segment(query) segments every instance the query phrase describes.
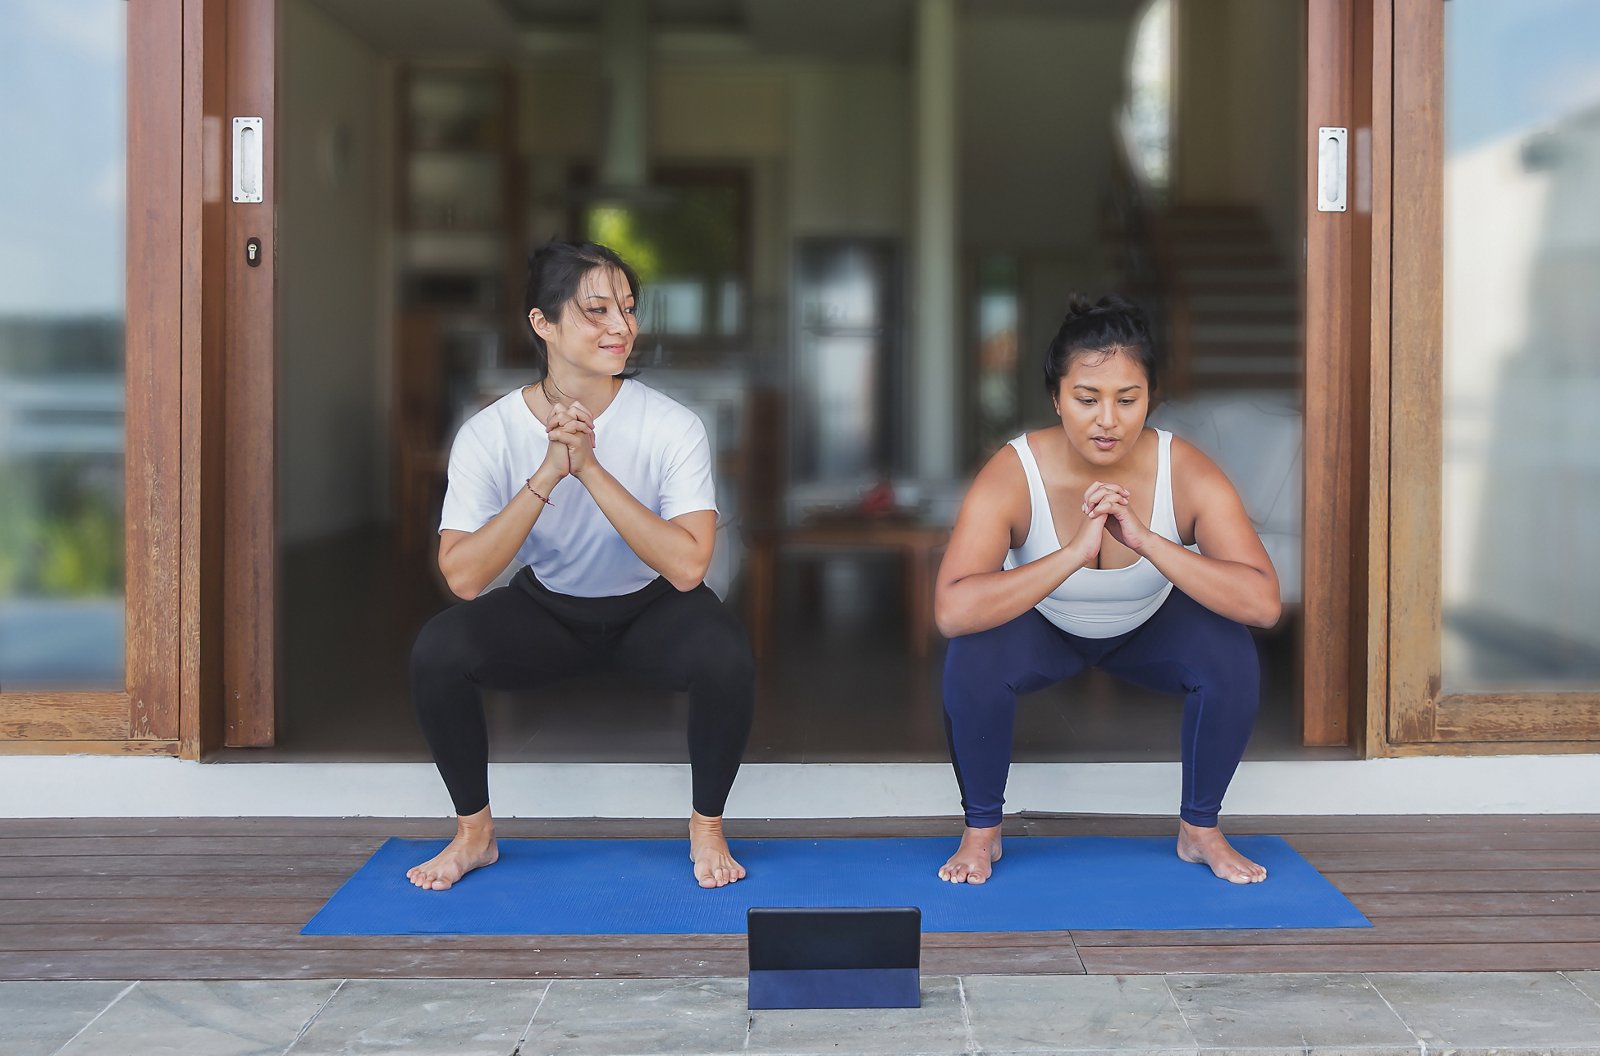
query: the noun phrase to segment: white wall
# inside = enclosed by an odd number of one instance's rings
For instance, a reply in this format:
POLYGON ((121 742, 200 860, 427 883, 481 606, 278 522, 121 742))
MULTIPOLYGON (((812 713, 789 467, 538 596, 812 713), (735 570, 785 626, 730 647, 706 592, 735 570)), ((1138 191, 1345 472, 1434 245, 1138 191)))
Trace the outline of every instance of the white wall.
POLYGON ((380 62, 371 50, 306 0, 285 0, 282 9, 282 69, 279 79, 278 285, 280 542, 290 544, 343 531, 380 519, 388 467, 382 447, 385 367, 379 353, 379 185, 381 176, 377 138, 382 110, 380 62))

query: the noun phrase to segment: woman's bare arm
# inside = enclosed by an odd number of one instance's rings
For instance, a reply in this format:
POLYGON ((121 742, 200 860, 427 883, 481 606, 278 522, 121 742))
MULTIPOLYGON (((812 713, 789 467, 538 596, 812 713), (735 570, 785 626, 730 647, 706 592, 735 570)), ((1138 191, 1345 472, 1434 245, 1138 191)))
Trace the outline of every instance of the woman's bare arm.
POLYGON ((1277 575, 1233 485, 1218 467, 1193 446, 1174 438, 1172 452, 1172 480, 1182 483, 1184 508, 1194 512, 1194 537, 1202 552, 1198 554, 1150 532, 1148 544, 1139 551, 1177 587, 1209 610, 1249 626, 1272 627, 1281 616, 1281 598, 1277 575))
POLYGON ((702 583, 712 556, 716 530, 715 510, 692 511, 667 520, 660 517, 638 500, 596 461, 591 459, 586 466, 575 472, 608 520, 638 557, 680 591, 690 591, 702 583))
POLYGON ((1070 542, 1049 555, 1010 570, 1001 570, 1015 531, 1020 537, 1029 529, 1031 507, 1026 476, 1016 451, 1008 446, 996 454, 980 472, 966 496, 937 578, 934 603, 936 625, 949 638, 998 627, 1032 609, 1078 569, 1086 566, 1099 552, 1106 516, 1105 507, 1096 507, 1070 542))
MULTIPOLYGON (((466 601, 475 598, 510 564, 543 512, 546 502, 523 486, 501 512, 474 532, 447 529, 440 532, 438 566, 452 592, 466 601)), ((563 475, 547 459, 530 480, 531 488, 547 497, 563 475)))

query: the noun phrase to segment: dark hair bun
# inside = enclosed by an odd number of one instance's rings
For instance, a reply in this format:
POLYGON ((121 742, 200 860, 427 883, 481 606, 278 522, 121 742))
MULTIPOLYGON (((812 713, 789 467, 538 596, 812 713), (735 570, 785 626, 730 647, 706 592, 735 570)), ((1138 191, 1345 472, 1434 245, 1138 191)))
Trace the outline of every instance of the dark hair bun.
POLYGON ((1123 352, 1132 357, 1145 371, 1151 392, 1156 388, 1157 362, 1149 322, 1143 310, 1133 302, 1116 294, 1106 295, 1093 302, 1081 294, 1074 293, 1069 296, 1067 314, 1045 354, 1044 379, 1047 392, 1054 397, 1075 356, 1093 352, 1123 352))
POLYGON ((1098 305, 1104 305, 1108 303, 1110 297, 1102 297, 1099 302, 1092 302, 1085 296, 1074 291, 1069 296, 1067 315, 1068 319, 1082 318, 1091 314, 1095 311, 1098 305))
POLYGON ((1116 314, 1125 314, 1147 324, 1145 314, 1135 303, 1117 294, 1108 294, 1092 302, 1085 295, 1075 292, 1069 295, 1067 320, 1116 314))

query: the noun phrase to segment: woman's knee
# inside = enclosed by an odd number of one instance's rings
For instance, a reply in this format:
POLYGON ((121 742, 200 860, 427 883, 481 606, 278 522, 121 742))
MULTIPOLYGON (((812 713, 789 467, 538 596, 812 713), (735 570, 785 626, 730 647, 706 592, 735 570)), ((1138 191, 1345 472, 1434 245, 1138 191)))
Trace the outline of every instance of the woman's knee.
POLYGON ((753 686, 755 678, 755 661, 748 637, 739 621, 718 602, 716 610, 707 609, 697 614, 680 647, 684 652, 692 683, 714 685, 730 689, 742 689, 753 686))
POLYGON ((1224 703, 1234 710, 1253 715, 1259 706, 1260 686, 1260 663, 1256 644, 1248 629, 1237 623, 1216 617, 1223 624, 1213 628, 1202 638, 1187 664, 1191 691, 1203 691, 1208 700, 1224 703))
POLYGON ((947 711, 953 701, 987 697, 996 692, 1009 692, 1013 676, 1029 659, 1016 620, 993 628, 950 639, 947 648, 943 680, 945 688, 947 711))
POLYGON ((431 618, 419 632, 413 644, 410 657, 410 670, 413 682, 431 677, 465 675, 472 670, 477 661, 478 647, 463 618, 465 605, 454 605, 431 618))

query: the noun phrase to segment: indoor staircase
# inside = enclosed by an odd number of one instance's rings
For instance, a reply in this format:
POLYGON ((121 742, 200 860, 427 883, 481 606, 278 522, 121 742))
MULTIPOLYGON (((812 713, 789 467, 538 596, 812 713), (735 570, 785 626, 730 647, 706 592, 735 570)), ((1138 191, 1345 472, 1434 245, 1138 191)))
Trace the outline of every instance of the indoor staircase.
MULTIPOLYGON (((1303 332, 1299 270, 1283 259, 1262 216, 1252 206, 1218 205, 1184 205, 1157 211, 1145 226, 1153 244, 1142 250, 1146 259, 1155 261, 1167 318, 1186 333, 1173 333, 1167 342, 1172 361, 1169 373, 1175 388, 1202 391, 1224 389, 1298 389, 1303 375, 1303 332)), ((1111 260, 1128 288, 1149 287, 1151 275, 1137 283, 1125 265, 1136 253, 1123 231, 1107 230, 1111 260)))

